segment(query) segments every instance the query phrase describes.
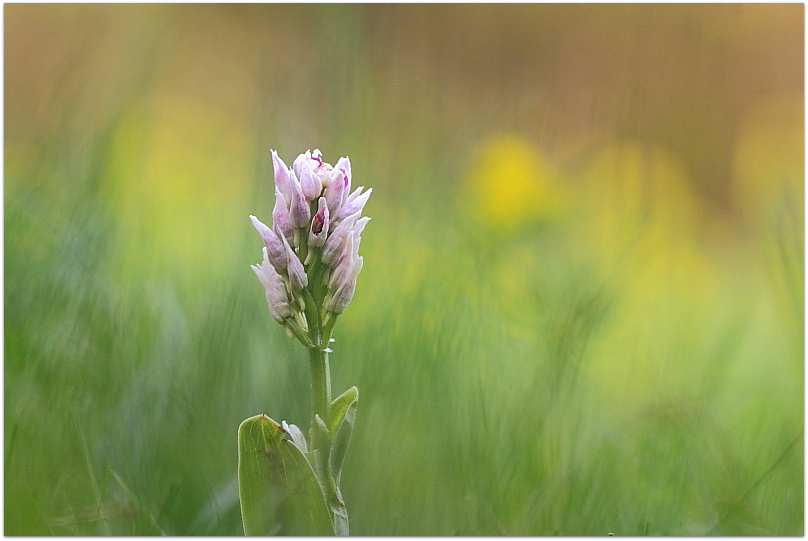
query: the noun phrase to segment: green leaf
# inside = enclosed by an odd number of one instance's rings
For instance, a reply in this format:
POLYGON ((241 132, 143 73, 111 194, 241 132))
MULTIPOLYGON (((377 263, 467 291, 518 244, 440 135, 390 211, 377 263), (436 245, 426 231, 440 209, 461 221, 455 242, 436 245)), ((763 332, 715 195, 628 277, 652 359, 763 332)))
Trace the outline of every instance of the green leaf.
POLYGON ((356 386, 353 386, 331 402, 331 418, 329 428, 332 437, 334 436, 342 423, 345 417, 347 411, 351 405, 356 403, 358 399, 358 390, 356 386))
POLYGON ((350 440, 355 420, 358 401, 358 389, 354 386, 341 395, 332 402, 332 416, 331 427, 332 443, 330 461, 331 473, 338 487, 340 480, 341 470, 350 440))
POLYGON ((240 501, 245 535, 292 535, 315 536, 334 535, 334 530, 324 497, 310 464, 298 448, 289 440, 281 426, 269 417, 262 414, 247 419, 240 425, 238 433, 239 455, 238 472, 240 501))

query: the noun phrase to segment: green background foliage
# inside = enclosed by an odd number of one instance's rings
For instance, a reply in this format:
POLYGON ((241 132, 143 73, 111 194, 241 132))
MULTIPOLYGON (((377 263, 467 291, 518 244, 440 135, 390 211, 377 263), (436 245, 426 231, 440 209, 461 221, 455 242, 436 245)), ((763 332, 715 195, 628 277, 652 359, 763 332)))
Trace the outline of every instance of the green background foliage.
POLYGON ((242 534, 237 487, 237 428, 243 419, 261 413, 309 428, 307 356, 272 319, 249 264, 259 262, 261 243, 246 216, 270 220, 272 204, 270 147, 288 161, 307 148, 321 148, 327 161, 350 155, 356 185, 372 186, 356 297, 336 327, 331 363, 335 394, 355 384, 363 393, 340 484, 355 535, 705 535, 803 535, 804 251, 803 5, 379 5, 5 5, 4 322, 4 530, 6 535, 242 534))

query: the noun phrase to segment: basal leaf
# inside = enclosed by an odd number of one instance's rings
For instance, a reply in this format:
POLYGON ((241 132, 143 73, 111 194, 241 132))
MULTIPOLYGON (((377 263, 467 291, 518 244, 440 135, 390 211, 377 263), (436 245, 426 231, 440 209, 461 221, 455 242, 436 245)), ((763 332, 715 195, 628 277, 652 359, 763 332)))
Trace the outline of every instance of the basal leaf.
POLYGON ((310 464, 298 448, 286 438, 282 426, 264 414, 246 419, 239 428, 239 460, 238 469, 240 502, 245 535, 292 535, 315 536, 334 535, 334 530, 324 497, 310 464))

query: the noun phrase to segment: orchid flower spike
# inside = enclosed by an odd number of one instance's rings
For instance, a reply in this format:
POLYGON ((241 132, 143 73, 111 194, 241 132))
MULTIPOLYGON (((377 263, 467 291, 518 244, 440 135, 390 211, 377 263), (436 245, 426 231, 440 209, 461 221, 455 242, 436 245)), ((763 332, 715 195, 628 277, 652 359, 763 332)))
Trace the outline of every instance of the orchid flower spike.
POLYGON ((249 218, 264 242, 263 263, 252 267, 265 289, 270 314, 306 345, 327 347, 335 317, 342 313, 353 298, 357 277, 364 263, 358 253, 362 231, 370 218, 361 216, 372 190, 360 187, 351 191, 352 174, 350 160, 346 157, 340 158, 334 166, 325 162, 318 148, 300 154, 289 168, 274 149, 271 153, 274 172, 275 196, 272 227, 267 226, 254 216, 249 218))

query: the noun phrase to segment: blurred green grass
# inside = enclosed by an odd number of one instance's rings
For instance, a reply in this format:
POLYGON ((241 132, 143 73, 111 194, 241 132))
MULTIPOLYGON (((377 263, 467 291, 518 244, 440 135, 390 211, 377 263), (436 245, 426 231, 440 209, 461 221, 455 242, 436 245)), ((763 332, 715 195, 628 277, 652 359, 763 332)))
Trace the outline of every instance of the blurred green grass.
POLYGON ((249 266, 260 258, 260 243, 246 215, 271 216, 271 146, 286 158, 318 145, 329 160, 350 155, 356 184, 374 187, 362 249, 365 262, 355 298, 336 329, 332 368, 335 392, 357 384, 361 394, 357 425, 343 476, 343 491, 355 535, 803 535, 804 309, 802 6, 86 6, 10 5, 5 7, 5 201, 4 526, 6 535, 241 535, 236 484, 236 430, 240 421, 259 412, 298 423, 309 417, 306 357, 272 320, 249 266))

